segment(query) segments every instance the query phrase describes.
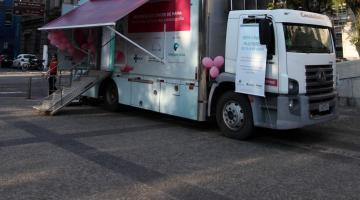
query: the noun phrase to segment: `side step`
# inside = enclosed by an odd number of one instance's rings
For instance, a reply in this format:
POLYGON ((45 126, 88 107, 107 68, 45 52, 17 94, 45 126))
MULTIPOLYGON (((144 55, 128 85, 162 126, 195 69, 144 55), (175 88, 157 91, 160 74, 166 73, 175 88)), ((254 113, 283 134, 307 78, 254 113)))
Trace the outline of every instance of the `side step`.
POLYGON ((86 92, 101 81, 111 74, 107 72, 95 71, 89 71, 89 75, 80 77, 79 80, 73 81, 70 87, 64 87, 61 89, 59 89, 49 96, 45 98, 39 106, 34 106, 33 108, 38 111, 42 113, 50 115, 54 115, 61 109, 86 92))

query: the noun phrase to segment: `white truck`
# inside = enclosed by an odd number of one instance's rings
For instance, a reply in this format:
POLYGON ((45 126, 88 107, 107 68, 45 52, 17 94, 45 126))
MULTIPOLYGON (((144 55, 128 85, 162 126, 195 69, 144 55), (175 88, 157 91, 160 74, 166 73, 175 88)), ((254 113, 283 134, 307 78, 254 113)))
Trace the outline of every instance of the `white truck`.
MULTIPOLYGON (((138 2, 138 8, 121 17, 113 24, 109 23, 72 26, 44 26, 42 30, 85 28, 94 27, 101 32, 102 43, 99 47, 99 55, 94 68, 98 70, 111 71, 111 75, 82 95, 103 99, 107 108, 114 110, 121 104, 194 120, 205 121, 215 117, 219 127, 225 136, 240 139, 247 139, 251 134, 254 126, 276 129, 294 129, 331 120, 336 118, 336 61, 331 22, 327 16, 308 12, 282 9, 278 10, 235 10, 229 1, 172 0, 168 1, 131 1, 127 2, 138 2), (202 65, 203 57, 225 56, 225 64, 217 78, 210 78, 208 72, 202 65), (264 64, 265 68, 253 68, 250 64, 255 62, 260 66, 264 64), (246 61, 240 59, 243 49, 248 56, 246 61), (247 73, 241 73, 240 67, 247 64, 247 73), (266 47, 260 56, 258 47, 266 47), (248 87, 248 92, 241 92, 242 87, 248 87), (257 80, 250 84, 252 75, 257 80), (247 48, 246 45, 254 46, 257 48, 247 48)), ((90 1, 81 6, 96 2, 90 1)))

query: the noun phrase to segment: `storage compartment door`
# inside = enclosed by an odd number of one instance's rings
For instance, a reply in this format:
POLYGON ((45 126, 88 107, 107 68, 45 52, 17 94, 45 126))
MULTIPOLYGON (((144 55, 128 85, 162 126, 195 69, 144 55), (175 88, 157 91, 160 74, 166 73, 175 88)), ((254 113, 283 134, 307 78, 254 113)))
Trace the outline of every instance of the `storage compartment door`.
POLYGON ((198 106, 197 102, 198 98, 198 86, 192 86, 184 84, 168 83, 161 83, 160 111, 160 112, 176 116, 183 117, 188 119, 197 120, 197 112, 198 106))
POLYGON ((131 105, 135 107, 151 110, 159 112, 159 92, 156 86, 157 86, 157 82, 152 81, 148 80, 132 80, 131 83, 131 90, 132 88, 131 95, 131 105))

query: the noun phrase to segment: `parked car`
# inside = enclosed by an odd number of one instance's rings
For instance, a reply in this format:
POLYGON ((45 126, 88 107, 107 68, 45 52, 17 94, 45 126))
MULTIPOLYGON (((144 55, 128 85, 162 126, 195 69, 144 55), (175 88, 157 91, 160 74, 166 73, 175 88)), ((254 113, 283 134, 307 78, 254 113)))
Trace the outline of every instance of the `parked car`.
POLYGON ((37 59, 31 59, 30 57, 29 61, 29 65, 28 65, 24 67, 23 66, 23 70, 43 70, 44 66, 43 65, 44 60, 36 58, 37 59))
POLYGON ((41 70, 43 68, 42 64, 42 60, 38 59, 35 55, 31 54, 21 54, 16 57, 16 58, 13 62, 13 67, 24 70, 33 69, 41 70))
POLYGON ((13 62, 11 58, 9 56, 5 55, 0 55, 0 67, 1 67, 3 68, 12 66, 13 62))

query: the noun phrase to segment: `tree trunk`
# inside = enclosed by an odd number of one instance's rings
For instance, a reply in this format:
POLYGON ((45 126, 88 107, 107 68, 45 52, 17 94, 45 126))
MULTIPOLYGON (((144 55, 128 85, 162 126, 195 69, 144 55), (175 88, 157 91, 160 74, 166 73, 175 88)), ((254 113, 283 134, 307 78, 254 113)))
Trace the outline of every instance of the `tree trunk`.
POLYGON ((350 9, 352 10, 355 16, 355 30, 357 35, 354 37, 356 37, 356 41, 354 43, 359 53, 360 47, 360 24, 358 20, 360 20, 360 0, 345 0, 350 9))

